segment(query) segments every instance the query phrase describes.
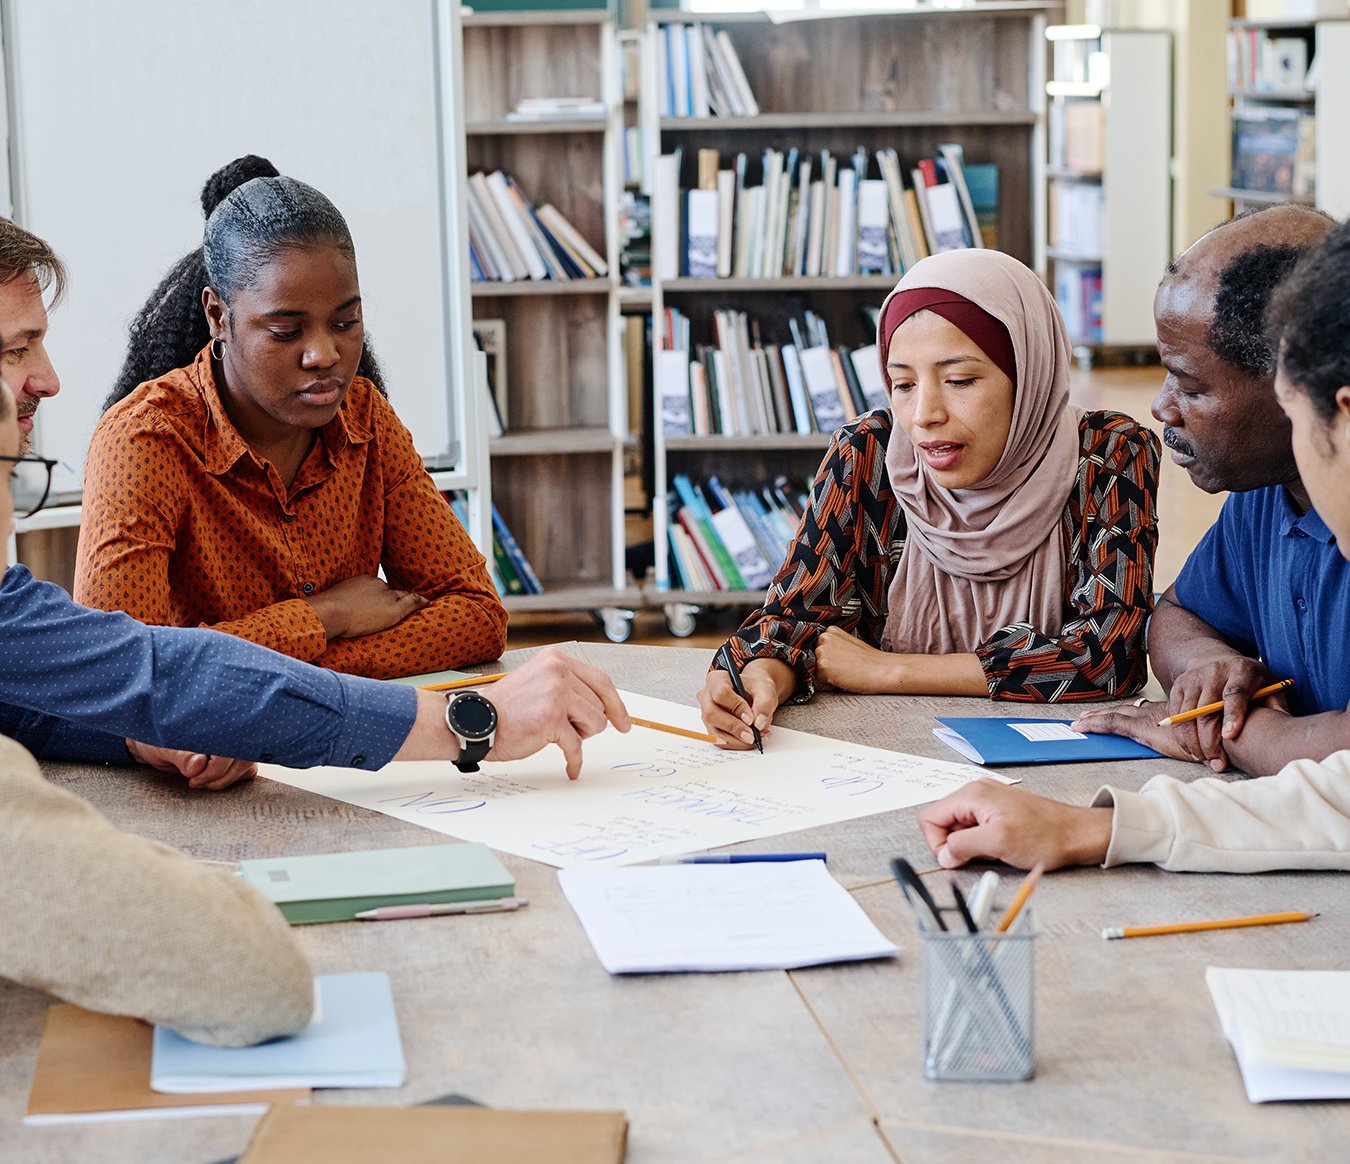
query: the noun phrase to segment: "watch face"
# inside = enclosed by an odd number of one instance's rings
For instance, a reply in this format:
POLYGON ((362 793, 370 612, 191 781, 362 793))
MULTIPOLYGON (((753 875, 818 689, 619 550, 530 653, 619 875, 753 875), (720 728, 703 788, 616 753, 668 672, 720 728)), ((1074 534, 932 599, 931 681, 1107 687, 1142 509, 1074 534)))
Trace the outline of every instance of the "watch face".
POLYGON ((468 739, 485 739, 495 730, 497 723, 497 713, 491 702, 477 693, 470 692, 461 694, 453 700, 449 706, 448 713, 455 729, 459 734, 468 739))

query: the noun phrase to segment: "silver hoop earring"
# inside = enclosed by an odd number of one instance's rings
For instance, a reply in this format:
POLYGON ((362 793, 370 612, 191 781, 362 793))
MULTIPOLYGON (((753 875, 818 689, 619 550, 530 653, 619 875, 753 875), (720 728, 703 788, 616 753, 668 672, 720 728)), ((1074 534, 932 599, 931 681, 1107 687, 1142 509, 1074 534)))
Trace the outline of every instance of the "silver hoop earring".
POLYGON ((212 357, 218 362, 222 361, 225 353, 225 348, 224 341, 219 339, 213 339, 210 344, 210 349, 212 357))

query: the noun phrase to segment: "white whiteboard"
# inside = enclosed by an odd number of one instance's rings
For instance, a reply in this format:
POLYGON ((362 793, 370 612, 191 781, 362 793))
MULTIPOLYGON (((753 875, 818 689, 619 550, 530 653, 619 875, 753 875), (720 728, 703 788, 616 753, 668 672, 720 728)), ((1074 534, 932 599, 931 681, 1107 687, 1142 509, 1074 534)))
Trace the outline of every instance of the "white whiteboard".
POLYGON ((125 352, 127 322, 173 261, 201 241, 200 187, 213 170, 245 152, 266 155, 282 172, 318 187, 343 211, 355 240, 368 333, 384 368, 392 402, 424 456, 459 460, 455 380, 447 346, 436 45, 432 0, 138 0, 133 4, 62 0, 8 0, 5 31, 16 154, 12 180, 16 219, 52 244, 71 269, 69 295, 53 317, 49 346, 63 389, 38 412, 40 449, 82 470, 89 438, 125 352))

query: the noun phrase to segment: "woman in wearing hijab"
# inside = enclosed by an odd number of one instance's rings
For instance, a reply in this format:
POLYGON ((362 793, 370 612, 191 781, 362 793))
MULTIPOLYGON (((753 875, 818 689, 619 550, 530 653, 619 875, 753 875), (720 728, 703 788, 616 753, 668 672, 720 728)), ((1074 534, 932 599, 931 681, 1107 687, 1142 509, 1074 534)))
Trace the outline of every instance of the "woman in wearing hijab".
POLYGON ((819 470, 806 513, 764 603, 728 641, 748 698, 737 697, 719 656, 699 697, 704 722, 726 747, 748 747, 784 701, 805 702, 821 683, 852 692, 972 695, 1026 702, 1101 700, 1129 695, 1146 680, 1145 627, 1151 608, 1159 440, 1129 417, 1106 411, 1084 412, 1069 405, 1069 340, 1060 312, 1039 277, 1009 255, 982 249, 938 254, 912 267, 885 301, 879 318, 878 349, 892 404, 838 430, 819 470))

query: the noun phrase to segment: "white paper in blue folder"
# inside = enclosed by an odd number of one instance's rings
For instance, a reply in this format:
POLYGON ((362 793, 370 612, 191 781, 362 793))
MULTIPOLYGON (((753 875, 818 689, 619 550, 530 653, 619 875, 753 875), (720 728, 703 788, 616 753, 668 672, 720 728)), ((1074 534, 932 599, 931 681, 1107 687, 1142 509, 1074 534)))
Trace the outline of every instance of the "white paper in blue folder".
POLYGON ((263 1090, 292 1087, 333 1088, 398 1087, 406 1079, 406 1068, 388 974, 382 971, 323 975, 316 977, 316 1012, 309 1026, 299 1034, 250 1047, 230 1048, 199 1045, 164 1027, 155 1027, 151 1068, 151 1089, 172 1094, 263 1090))

